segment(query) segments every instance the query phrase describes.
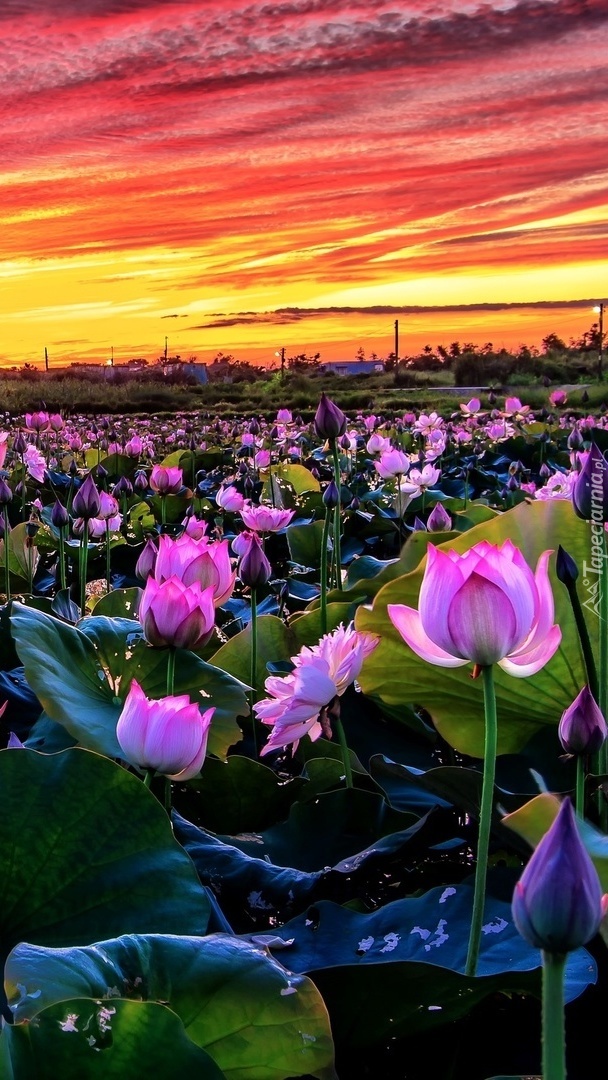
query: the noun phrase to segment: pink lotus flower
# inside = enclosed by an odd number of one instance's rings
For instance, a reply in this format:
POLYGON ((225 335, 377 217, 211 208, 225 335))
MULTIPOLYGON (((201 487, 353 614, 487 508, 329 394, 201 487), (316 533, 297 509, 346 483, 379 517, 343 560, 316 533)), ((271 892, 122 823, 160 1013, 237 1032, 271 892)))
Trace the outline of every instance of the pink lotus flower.
POLYGON ((185 518, 182 522, 185 534, 192 539, 196 541, 202 540, 203 538, 207 539, 207 534, 208 524, 204 519, 198 518, 194 513, 185 518))
POLYGON ((8 444, 9 432, 2 432, 0 435, 0 467, 1 469, 4 465, 8 448, 8 444))
POLYGON ((202 767, 206 753, 209 730, 215 709, 210 708, 201 714, 199 706, 191 703, 188 695, 172 696, 159 700, 149 700, 138 683, 133 679, 117 724, 116 735, 126 760, 141 770, 153 770, 177 781, 185 781, 197 775, 202 767))
POLYGON ((290 410, 284 408, 278 410, 276 418, 278 424, 288 424, 292 422, 292 414, 290 410))
POLYGON ((181 469, 177 467, 166 467, 159 465, 154 465, 151 471, 150 480, 150 485, 151 489, 161 495, 174 494, 180 491, 183 484, 183 473, 181 469))
POLYGON ((295 510, 285 510, 260 504, 256 506, 247 500, 241 511, 241 516, 244 523, 249 530, 263 533, 279 531, 290 523, 295 514, 295 510))
POLYGON ((471 662, 480 668, 496 663, 513 676, 522 677, 534 674, 546 664, 556 651, 561 640, 561 629, 554 622, 554 603, 547 567, 551 550, 540 555, 535 575, 517 548, 508 539, 500 548, 483 541, 462 554, 430 546, 419 599, 419 611, 404 605, 388 605, 388 616, 405 641, 418 656, 437 666, 456 667, 471 662))
POLYGON ((186 649, 195 649, 205 644, 211 636, 215 622, 215 610, 213 602, 213 585, 203 590, 198 582, 186 587, 175 575, 159 584, 151 575, 147 580, 139 608, 139 620, 142 625, 144 635, 149 644, 156 647, 171 646, 186 649))
POLYGON ((245 500, 244 496, 240 493, 236 487, 232 486, 226 486, 219 489, 215 497, 217 505, 224 510, 228 512, 240 512, 244 506, 245 500))
POLYGON ((376 470, 383 479, 390 479, 405 474, 408 470, 410 466, 410 460, 408 455, 395 447, 382 452, 379 461, 375 462, 375 466, 376 470))
POLYGON ((440 470, 429 464, 425 464, 422 469, 412 468, 407 477, 400 485, 400 491, 402 496, 409 496, 410 500, 424 493, 428 488, 432 488, 437 482, 440 476, 440 470))
POLYGON ((33 444, 28 444, 23 456, 23 458, 27 471, 31 477, 40 483, 44 482, 45 477, 46 463, 44 456, 33 444))
POLYGON ((25 422, 27 429, 39 432, 47 430, 49 426, 49 414, 43 410, 25 414, 25 422))
POLYGON ((327 634, 314 646, 304 648, 292 659, 295 669, 285 678, 270 676, 265 683, 265 688, 271 696, 257 703, 253 708, 259 720, 273 728, 270 738, 261 752, 261 756, 292 743, 294 752, 300 739, 307 733, 313 742, 323 733, 321 714, 357 679, 364 661, 380 641, 375 635, 356 631, 353 627, 340 625, 332 634, 327 634))
POLYGON ((232 594, 236 578, 236 573, 231 564, 229 552, 229 541, 210 543, 204 535, 198 542, 185 533, 175 540, 166 534, 160 535, 154 573, 155 579, 159 584, 175 576, 187 587, 197 582, 203 589, 211 588, 213 592, 213 602, 216 607, 224 603, 232 594))
POLYGON ((366 451, 371 454, 383 453, 391 450, 391 443, 389 438, 381 436, 378 432, 374 432, 370 436, 366 444, 366 451))

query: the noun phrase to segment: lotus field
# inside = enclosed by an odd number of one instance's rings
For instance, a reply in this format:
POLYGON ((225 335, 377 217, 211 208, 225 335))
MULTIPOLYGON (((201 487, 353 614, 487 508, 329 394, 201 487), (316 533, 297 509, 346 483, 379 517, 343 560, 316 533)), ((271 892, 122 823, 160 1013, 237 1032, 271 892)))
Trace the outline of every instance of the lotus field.
POLYGON ((94 1080, 98 1077, 252 1080, 394 1078, 401 1080, 485 1080, 510 1077, 583 1080, 601 1071, 608 962, 602 927, 608 881, 608 580, 605 524, 608 519, 608 428, 556 391, 536 414, 514 397, 455 403, 453 414, 347 415, 323 394, 311 422, 280 408, 275 417, 222 421, 198 413, 151 419, 49 415, 45 410, 5 420, 0 437, 0 713, 0 921, 4 973, 0 1076, 9 1080, 94 1080))

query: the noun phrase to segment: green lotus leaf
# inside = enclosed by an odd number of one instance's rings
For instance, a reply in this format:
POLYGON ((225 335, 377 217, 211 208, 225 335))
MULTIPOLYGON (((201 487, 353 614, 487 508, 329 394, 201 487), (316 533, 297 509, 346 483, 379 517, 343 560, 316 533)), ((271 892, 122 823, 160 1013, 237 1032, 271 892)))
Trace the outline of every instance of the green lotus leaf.
POLYGON ((201 937, 162 935, 139 936, 131 935, 98 942, 88 948, 49 949, 24 943, 13 950, 6 967, 7 992, 17 1026, 38 1017, 43 1009, 69 999, 92 998, 112 1009, 116 997, 163 1003, 182 1019, 187 1037, 211 1056, 228 1080, 279 1080, 294 1075, 328 1076, 333 1070, 333 1047, 327 1012, 318 990, 307 977, 291 974, 260 945, 222 934, 201 937))
POLYGON ((143 1076, 152 1075, 158 1080, 174 1080, 175 1076, 195 1077, 199 1080, 222 1080, 224 1075, 211 1056, 188 1038, 181 1019, 162 1004, 114 999, 109 1001, 76 998, 51 1005, 36 1016, 36 1022, 5 1027, 0 1040, 0 1064, 4 1080, 97 1080, 119 1077, 123 1080, 139 1080, 143 1076))

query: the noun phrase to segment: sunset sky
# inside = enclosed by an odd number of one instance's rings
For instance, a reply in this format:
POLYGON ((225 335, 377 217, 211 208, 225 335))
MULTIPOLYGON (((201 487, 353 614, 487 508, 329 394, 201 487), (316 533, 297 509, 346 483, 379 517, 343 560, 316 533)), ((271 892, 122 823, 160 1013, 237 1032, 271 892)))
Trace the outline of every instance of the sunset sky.
POLYGON ((456 340, 511 346, 540 343, 547 332, 578 338, 593 322, 592 304, 608 295, 608 0, 504 0, 493 5, 475 0, 54 0, 0 0, 0 253, 1 365, 42 362, 46 345, 52 366, 83 360, 157 358, 163 351, 210 362, 219 351, 268 365, 282 346, 287 356, 320 351, 322 359, 353 359, 358 348, 384 356, 392 351, 395 318, 399 321, 400 356, 456 340))

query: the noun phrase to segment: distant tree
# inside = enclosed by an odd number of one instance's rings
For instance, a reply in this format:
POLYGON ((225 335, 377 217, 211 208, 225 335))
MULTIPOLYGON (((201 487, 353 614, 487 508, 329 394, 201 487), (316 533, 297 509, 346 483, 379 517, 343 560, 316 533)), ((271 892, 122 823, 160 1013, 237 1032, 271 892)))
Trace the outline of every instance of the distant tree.
POLYGON ((356 352, 355 359, 359 361, 365 361, 366 357, 365 351, 363 347, 359 347, 356 352))
POLYGON ((551 332, 542 339, 541 345, 542 353, 544 354, 562 352, 566 351, 567 347, 565 342, 555 333, 551 332))
POLYGON ((321 355, 319 351, 316 354, 310 355, 303 353, 287 358, 286 365, 289 370, 299 373, 310 373, 315 370, 320 366, 320 359, 321 355))

